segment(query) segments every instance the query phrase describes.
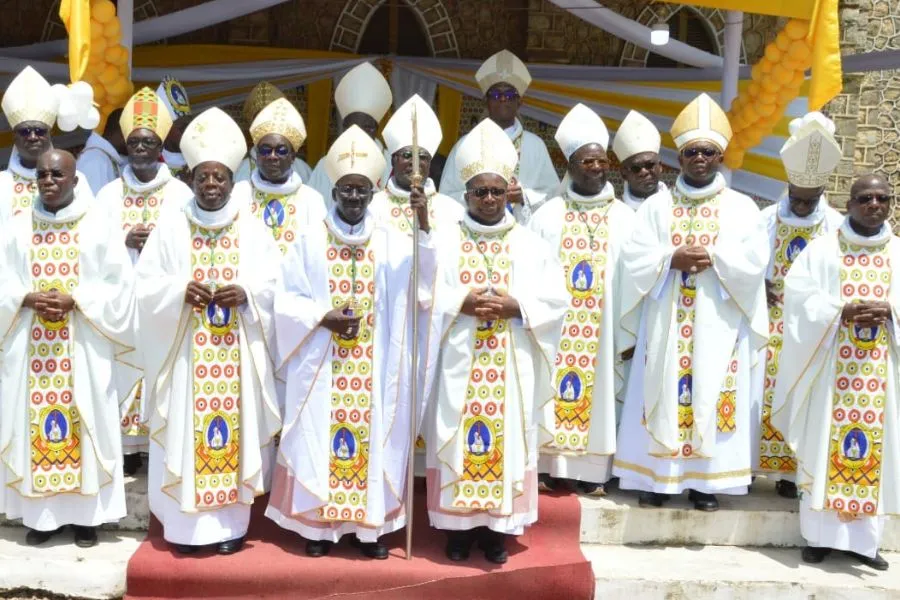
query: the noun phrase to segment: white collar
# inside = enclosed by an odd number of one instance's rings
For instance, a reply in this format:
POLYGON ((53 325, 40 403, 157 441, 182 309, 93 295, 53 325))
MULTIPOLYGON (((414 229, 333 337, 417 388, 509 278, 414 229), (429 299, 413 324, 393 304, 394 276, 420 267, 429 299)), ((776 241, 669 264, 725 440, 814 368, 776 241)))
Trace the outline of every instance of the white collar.
POLYGON ((507 209, 504 213, 503 219, 495 225, 489 225, 481 224, 476 221, 466 212, 462 221, 464 226, 474 232, 488 235, 495 234, 504 233, 510 230, 516 225, 516 221, 512 214, 507 209))
POLYGON ((152 180, 148 182, 142 182, 137 179, 132 169, 131 165, 127 165, 122 173, 122 178, 127 188, 135 192, 142 193, 161 188, 167 184, 172 178, 171 172, 166 164, 160 162, 156 174, 152 180))
POLYGON ((8 166, 8 169, 20 177, 28 180, 35 181, 36 179, 36 168, 26 168, 21 163, 19 154, 14 145, 8 166))
POLYGON ((33 203, 32 215, 40 221, 57 224, 62 223, 71 222, 81 218, 87 211, 91 205, 92 196, 90 193, 90 188, 84 185, 76 185, 74 192, 74 198, 71 204, 60 210, 55 213, 51 213, 45 210, 39 196, 33 203))
POLYGON ((207 211, 199 207, 195 197, 185 206, 184 211, 190 221, 195 224, 207 229, 221 229, 230 225, 238 215, 242 204, 235 197, 232 190, 232 194, 225 206, 216 211, 207 211))
POLYGON ((522 125, 520 121, 516 118, 513 125, 509 127, 504 129, 504 131, 510 139, 514 141, 518 137, 522 135, 524 130, 522 125))
POLYGON ((710 198, 716 195, 726 188, 727 183, 721 172, 717 172, 713 181, 709 184, 701 188, 696 188, 689 185, 685 182, 681 174, 676 181, 676 188, 679 193, 688 198, 693 200, 697 200, 710 198))
POLYGON ((615 198, 615 191, 611 182, 608 180, 598 194, 588 197, 575 193, 570 182, 566 192, 566 196, 575 203, 590 206, 608 203, 615 198))
POLYGON ((163 149, 162 154, 165 163, 170 166, 177 169, 184 168, 187 164, 181 152, 173 152, 163 149))
POLYGON ((325 221, 326 226, 331 233, 342 242, 348 245, 356 246, 365 244, 370 238, 374 229, 375 219, 367 208, 363 221, 355 225, 351 225, 342 220, 338 215, 336 206, 329 211, 325 221))
POLYGON ((280 195, 284 196, 294 194, 303 184, 301 178, 295 171, 291 170, 289 178, 283 183, 274 183, 262 179, 258 168, 252 171, 251 176, 251 183, 254 188, 268 194, 280 195))
POLYGON ((96 148, 102 151, 112 159, 117 161, 120 166, 127 164, 127 156, 120 155, 116 149, 111 143, 96 132, 92 132, 85 144, 85 149, 92 148, 96 148))
POLYGON ((793 227, 809 227, 817 225, 825 219, 828 203, 825 194, 821 196, 815 211, 807 217, 800 217, 794 214, 790 208, 790 201, 788 192, 786 189, 779 199, 777 205, 777 216, 779 221, 793 227))
POLYGON ((849 220, 849 216, 847 216, 841 225, 840 230, 841 235, 849 242, 856 245, 868 247, 880 246, 886 244, 891 238, 893 234, 891 229, 887 222, 883 224, 881 230, 873 236, 868 237, 857 234, 850 225, 849 220))
MULTIPOLYGON (((410 190, 403 190, 396 185, 394 177, 390 177, 386 186, 386 190, 390 196, 405 198, 409 198, 410 194, 410 190)), ((430 197, 436 193, 436 189, 434 183, 431 178, 427 178, 424 183, 424 189, 426 197, 430 197)))
POLYGON ((629 207, 636 211, 645 201, 654 195, 661 192, 667 191, 668 189, 665 183, 659 180, 656 192, 645 198, 638 198, 632 195, 630 188, 627 182, 624 184, 622 200, 629 207))

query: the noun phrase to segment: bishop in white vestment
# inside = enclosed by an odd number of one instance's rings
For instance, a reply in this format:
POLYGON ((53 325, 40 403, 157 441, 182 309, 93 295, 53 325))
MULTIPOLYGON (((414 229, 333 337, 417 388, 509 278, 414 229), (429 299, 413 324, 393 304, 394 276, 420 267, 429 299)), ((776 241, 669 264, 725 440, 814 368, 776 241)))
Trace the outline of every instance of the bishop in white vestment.
POLYGON ((900 513, 900 439, 897 415, 900 378, 897 314, 900 309, 900 287, 893 282, 893 266, 900 264, 900 242, 886 221, 891 212, 892 192, 885 178, 869 174, 852 185, 847 217, 839 229, 814 239, 794 263, 785 280, 783 345, 772 412, 773 426, 784 435, 797 459, 797 486, 800 491, 800 526, 808 545, 801 554, 805 562, 820 563, 833 549, 844 551, 876 570, 887 570, 888 564, 878 553, 886 517, 900 513))
MULTIPOLYGON (((488 118, 501 127, 513 144, 518 156, 518 161, 510 177, 507 202, 520 224, 527 224, 533 214, 544 202, 557 194, 560 182, 546 146, 539 136, 524 130, 518 114, 522 99, 531 81, 531 77, 524 63, 508 50, 502 50, 485 61, 476 73, 475 78, 484 95, 488 118)), ((454 198, 465 207, 465 196, 467 179, 461 176, 458 151, 467 136, 463 136, 454 146, 447 158, 439 188, 442 193, 454 198)))
POLYGON ((771 424, 771 412, 778 374, 784 328, 784 280, 793 263, 813 239, 835 233, 845 217, 828 205, 825 189, 831 174, 841 160, 842 150, 834 137, 835 125, 821 113, 813 112, 790 123, 791 135, 780 152, 788 177, 789 184, 780 200, 762 211, 762 226, 766 228, 771 252, 766 274, 766 281, 769 322, 769 338, 766 357, 766 372, 761 396, 753 399, 762 405, 753 411, 760 416, 757 450, 754 456, 754 471, 775 478, 777 491, 782 497, 797 498, 797 489, 795 483, 796 461, 782 434, 771 424))
POLYGON ((194 198, 180 211, 165 212, 145 246, 138 264, 137 294, 141 344, 148 390, 147 406, 150 437, 149 499, 151 511, 162 522, 165 538, 181 553, 190 553, 205 545, 216 545, 217 553, 230 554, 241 550, 254 498, 265 492, 265 462, 280 424, 270 349, 273 297, 281 256, 271 236, 259 221, 240 211, 250 199, 235 197, 232 175, 247 149, 238 125, 217 107, 200 114, 185 131, 181 147, 193 172, 194 198))
MULTIPOLYGON (((341 128, 345 131, 355 124, 370 136, 381 149, 381 142, 377 138, 378 125, 391 106, 392 94, 389 83, 377 68, 368 62, 363 62, 346 73, 335 88, 334 102, 341 119, 341 128)), ((320 193, 326 202, 326 206, 330 209, 332 205, 332 191, 335 183, 328 177, 326 158, 322 157, 309 177, 309 185, 320 193)), ((378 190, 382 189, 391 175, 391 157, 386 149, 382 149, 385 162, 384 171, 376 183, 378 190)))
POLYGON ((604 495, 604 485, 609 479, 616 446, 616 398, 624 383, 620 354, 628 348, 616 349, 616 341, 625 339, 619 329, 619 301, 620 259, 622 248, 630 238, 635 218, 632 210, 616 198, 612 184, 607 179, 609 165, 607 153, 609 133, 601 118, 584 104, 577 104, 565 117, 557 130, 556 139, 568 160, 568 185, 563 194, 548 201, 532 217, 531 226, 557 252, 565 274, 568 293, 568 306, 554 363, 552 399, 541 407, 539 436, 540 450, 539 472, 549 488, 555 484, 546 475, 577 481, 582 493, 604 495))
MULTIPOLYGON (((326 220, 310 227, 291 247, 282 268, 282 282, 275 300, 278 357, 287 364, 287 406, 271 499, 266 514, 278 524, 303 536, 308 556, 322 556, 346 534, 354 535, 364 556, 386 560, 389 551, 380 538, 406 525, 405 489, 410 445, 411 391, 410 361, 412 326, 409 291, 412 263, 412 241, 379 223, 368 207, 384 165, 379 147, 355 125, 339 137, 328 153, 329 177, 335 181, 334 206, 326 220)), ((439 333, 429 335, 436 266, 424 196, 415 197, 420 218, 419 323, 421 370, 431 380, 439 333)))
POLYGON ((550 378, 568 300, 557 253, 529 229, 520 226, 506 209, 507 191, 518 157, 512 142, 492 120, 480 122, 459 148, 456 165, 467 184, 468 211, 460 224, 443 228, 438 244, 441 275, 436 295, 443 331, 435 395, 426 416, 425 431, 429 520, 435 528, 448 530, 447 556, 452 560, 466 560, 476 536, 489 562, 506 562, 505 536, 520 534, 537 519, 538 409, 553 397, 550 378))
POLYGON ((0 330, 5 331, 0 347, 0 512, 10 519, 21 518, 29 531, 25 541, 30 545, 40 545, 67 525, 74 525, 75 543, 82 548, 97 544, 96 526, 116 522, 126 515, 121 441, 112 367, 116 357, 132 345, 133 272, 118 224, 95 203, 87 186, 76 186, 75 158, 66 151, 49 150, 39 158, 36 166, 40 195, 33 209, 19 214, 8 223, 0 246, 2 298, 0 302, 0 330))
POLYGON ((688 489, 696 509, 710 511, 719 509, 714 493, 745 494, 751 478, 753 371, 764 366, 759 354, 769 337, 763 278, 768 259, 768 248, 758 209, 751 199, 728 188, 718 168, 732 133, 724 112, 706 95, 701 95, 687 106, 673 124, 671 132, 679 149, 682 172, 672 193, 655 195, 637 211, 634 235, 623 251, 622 304, 623 328, 637 339, 613 467, 623 489, 640 490, 642 506, 660 506, 669 496, 688 489))
MULTIPOLYGON (((167 166, 159 160, 163 145, 172 123, 169 113, 155 91, 145 87, 137 92, 124 107, 118 124, 126 140, 128 159, 121 176, 103 187, 95 201, 122 228, 132 264, 136 264, 146 240, 158 221, 162 208, 178 210, 193 196, 190 188, 172 176, 167 166)), ((141 422, 141 405, 144 394, 139 352, 133 352, 119 358, 115 374, 121 421, 122 439, 126 474, 133 475, 142 464, 139 453, 148 451, 148 432, 145 424, 141 422)), ((136 320, 132 327, 137 331, 138 325, 136 320)))
POLYGON ((636 212, 645 200, 657 193, 668 191, 667 185, 660 180, 662 165, 660 159, 661 135, 654 124, 639 112, 631 110, 621 123, 613 141, 612 149, 620 163, 620 173, 624 182, 622 201, 636 212))
POLYGON ((113 111, 108 118, 102 135, 95 131, 90 134, 77 160, 77 169, 83 176, 95 196, 108 184, 118 179, 127 164, 127 158, 124 135, 119 128, 119 122, 122 111, 118 109, 113 111))

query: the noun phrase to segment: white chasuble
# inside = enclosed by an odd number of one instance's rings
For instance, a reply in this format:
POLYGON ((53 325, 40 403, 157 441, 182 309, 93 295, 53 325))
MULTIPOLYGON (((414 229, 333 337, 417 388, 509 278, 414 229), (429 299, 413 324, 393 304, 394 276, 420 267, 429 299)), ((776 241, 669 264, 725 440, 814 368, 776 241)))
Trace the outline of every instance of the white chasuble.
POLYGON ((173 543, 199 545, 219 543, 245 535, 253 499, 265 492, 265 461, 280 423, 268 337, 272 336, 272 306, 280 254, 268 231, 249 215, 238 216, 247 199, 234 196, 247 187, 236 187, 224 208, 214 212, 202 211, 193 199, 180 211, 165 211, 142 252, 138 267, 137 297, 140 323, 153 323, 139 332, 147 382, 152 381, 145 404, 151 434, 149 484, 150 508, 163 524, 165 539, 173 543), (248 303, 232 309, 212 303, 200 312, 185 302, 185 288, 192 279, 215 289, 231 284, 242 286, 248 303))
MULTIPOLYGON (((96 203, 111 215, 118 215, 125 236, 138 224, 154 229, 159 220, 161 210, 180 210, 192 196, 191 190, 172 176, 167 166, 161 164, 154 178, 148 182, 142 182, 136 178, 130 166, 125 166, 121 177, 103 187, 96 196, 96 203)), ((141 422, 142 409, 140 404, 145 396, 139 352, 130 352, 120 357, 116 365, 115 376, 120 413, 123 450, 127 455, 148 450, 148 430, 145 423, 141 422)), ((137 264, 140 254, 136 249, 127 248, 133 264, 137 264)), ((139 331, 135 313, 134 332, 139 331)))
POLYGON ((779 479, 794 481, 796 471, 796 460, 782 434, 771 423, 771 412, 775 391, 784 332, 784 280, 793 263, 812 240, 823 235, 836 232, 844 218, 838 212, 828 206, 826 197, 822 197, 816 209, 811 215, 802 218, 793 214, 790 209, 790 200, 786 191, 780 200, 762 211, 763 222, 769 235, 771 254, 766 278, 779 300, 777 304, 768 307, 769 321, 769 340, 766 352, 766 371, 763 391, 759 440, 759 455, 754 464, 755 471, 774 474, 779 479))
MULTIPOLYGON (((409 205, 410 192, 397 186, 393 177, 388 182, 384 190, 377 193, 372 200, 369 209, 375 217, 377 221, 412 237, 413 225, 413 212, 409 205)), ((429 178, 424 181, 424 190, 428 202, 429 224, 433 233, 438 234, 443 227, 458 223, 462 218, 465 212, 460 204, 448 196, 437 193, 432 180, 429 178)))
POLYGON ((282 255, 286 254, 290 246, 303 231, 313 224, 321 223, 327 212, 321 195, 312 188, 303 184, 301 179, 294 171, 285 183, 275 184, 262 179, 255 169, 250 177, 252 196, 249 209, 254 218, 259 219, 271 233, 282 255))
POLYGON ((46 531, 67 524, 93 526, 116 521, 126 515, 122 458, 113 380, 113 365, 117 356, 130 349, 132 341, 133 271, 119 230, 103 211, 93 206, 88 187, 79 187, 74 202, 52 215, 39 206, 10 220, 2 248, 3 269, 0 278, 5 293, 0 305, 0 329, 6 332, 2 342, 0 433, 0 512, 11 518, 22 518, 25 526, 46 531), (61 321, 46 321, 21 305, 27 293, 55 290, 71 294, 77 307, 61 321))
POLYGON ((534 215, 531 225, 557 251, 565 273, 569 302, 551 381, 554 387, 553 401, 542 406, 540 426, 540 471, 559 477, 601 483, 609 479, 616 440, 616 396, 624 386, 622 365, 615 344, 620 339, 617 290, 621 249, 630 237, 634 221, 633 212, 615 198, 613 186, 609 183, 594 197, 579 196, 570 187, 565 195, 552 199, 534 215))
POLYGON ((0 172, 0 223, 5 223, 13 216, 25 210, 31 209, 33 203, 38 197, 38 189, 35 169, 22 166, 20 162, 17 150, 13 149, 7 170, 0 172))
POLYGON ((853 551, 873 557, 877 552, 886 515, 896 515, 900 506, 900 444, 897 425, 897 393, 900 374, 897 364, 897 312, 900 307, 900 294, 893 280, 893 266, 900 262, 900 244, 887 225, 874 237, 856 235, 846 220, 839 231, 813 241, 794 263, 785 281, 785 335, 772 412, 772 424, 784 434, 797 459, 797 483, 801 493, 801 532, 810 545, 853 551), (893 320, 888 326, 864 327, 840 320, 844 305, 856 301, 887 301, 893 308, 893 320))
POLYGON ((437 386, 426 420, 426 446, 429 519, 436 528, 462 530, 485 526, 495 531, 518 535, 537 518, 537 410, 552 398, 551 373, 567 303, 565 286, 555 252, 532 231, 519 226, 509 213, 498 225, 484 226, 466 216, 461 225, 446 228, 438 245, 442 274, 437 293, 443 331, 437 386), (523 317, 493 322, 461 314, 460 309, 470 290, 489 287, 517 299, 523 317))
MULTIPOLYGON (((287 374, 287 400, 284 425, 267 516, 283 527, 312 540, 338 541, 342 535, 353 533, 363 542, 375 542, 380 536, 403 527, 407 521, 404 500, 410 433, 410 344, 412 329, 409 301, 412 249, 406 239, 379 225, 370 211, 363 222, 351 227, 331 211, 324 225, 310 227, 290 248, 282 268, 282 284, 275 298, 278 354, 287 374), (346 306, 362 317, 357 337, 348 339, 321 326, 322 319, 329 310, 346 306)), ((425 389, 431 388, 439 333, 432 315, 436 266, 430 235, 420 235, 419 326, 420 384, 425 389)))
POLYGON ((629 379, 613 471, 621 478, 622 488, 673 494, 689 488, 704 493, 744 493, 750 481, 753 383, 764 363, 760 355, 768 334, 763 278, 768 258, 764 229, 759 226, 759 211, 750 199, 727 188, 721 174, 705 189, 690 188, 680 178, 671 194, 657 194, 646 201, 636 214, 635 232, 623 252, 622 325, 626 335, 636 337, 635 354, 629 379), (712 260, 712 267, 694 275, 669 268, 673 252, 681 245, 703 245, 712 260))

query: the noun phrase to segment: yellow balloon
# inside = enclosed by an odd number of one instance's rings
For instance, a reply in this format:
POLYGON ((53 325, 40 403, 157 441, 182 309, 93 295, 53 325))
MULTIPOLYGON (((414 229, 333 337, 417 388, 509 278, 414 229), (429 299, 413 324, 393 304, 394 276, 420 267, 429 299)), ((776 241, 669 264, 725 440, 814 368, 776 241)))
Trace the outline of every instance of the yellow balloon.
POLYGON ((766 59, 774 63, 778 63, 781 59, 783 54, 774 43, 770 43, 770 44, 766 46, 764 54, 766 59))
POLYGON ((774 67, 774 64, 764 58, 759 63, 762 72, 766 74, 771 73, 774 67))
POLYGON ((109 0, 101 0, 91 4, 91 19, 101 23, 107 23, 116 17, 116 6, 109 0))
POLYGON ((760 104, 755 107, 760 116, 764 118, 770 116, 775 113, 776 107, 774 103, 770 104, 760 104))
POLYGON ((104 28, 104 24, 92 19, 90 22, 91 34, 92 40, 103 37, 104 28))
POLYGON ((809 32, 809 22, 804 20, 792 19, 785 26, 784 31, 789 38, 793 40, 799 40, 805 38, 809 32))
POLYGON ((118 19, 114 19, 105 24, 104 29, 104 37, 118 39, 121 33, 121 28, 120 23, 118 19))
POLYGON ((777 99, 776 94, 768 91, 765 91, 758 96, 757 101, 761 105, 774 105, 777 99))
POLYGON ((118 78, 119 73, 115 66, 107 64, 98 74, 98 80, 104 84, 108 88, 113 81, 118 78))
POLYGON ((745 143, 747 149, 751 149, 757 146, 762 140, 764 133, 758 126, 751 129, 745 130, 744 135, 743 143, 745 143))
POLYGON ((90 54, 91 58, 95 57, 103 57, 108 45, 106 42, 105 38, 99 38, 95 39, 92 39, 91 43, 90 54))
POLYGON ((751 68, 751 75, 752 81, 757 82, 761 82, 765 74, 762 68, 761 64, 758 63, 751 68))
POLYGON ((763 80, 761 84, 764 91, 774 93, 782 87, 780 83, 772 77, 770 76, 763 80))
POLYGON ((779 50, 783 52, 787 52, 792 41, 783 30, 778 33, 774 42, 776 46, 779 50))
POLYGON ((92 85, 94 96, 93 101, 98 104, 102 104, 107 94, 106 89, 101 85, 92 85))
POLYGON ((797 90, 802 86, 805 81, 805 73, 801 71, 794 73, 792 81, 786 86, 791 88, 797 90))
POLYGON ((779 64, 774 66, 773 70, 771 74, 772 78, 780 84, 780 86, 785 86, 792 81, 794 72, 787 69, 779 64))
POLYGON ((742 165, 744 160, 745 155, 743 151, 734 151, 726 152, 724 159, 724 164, 729 168, 735 170, 739 169, 742 165))
POLYGON ((806 40, 802 39, 800 40, 796 40, 792 42, 788 50, 788 56, 797 61, 804 61, 810 58, 811 54, 811 49, 806 40))
POLYGON ((798 97, 797 90, 789 86, 778 91, 776 95, 776 103, 781 106, 785 106, 798 97))
POLYGON ((750 104, 742 108, 741 115, 745 121, 751 126, 759 119, 759 114, 754 105, 750 104))
POLYGON ((760 83, 753 81, 748 85, 747 90, 748 95, 752 98, 757 98, 760 94, 762 90, 760 83))

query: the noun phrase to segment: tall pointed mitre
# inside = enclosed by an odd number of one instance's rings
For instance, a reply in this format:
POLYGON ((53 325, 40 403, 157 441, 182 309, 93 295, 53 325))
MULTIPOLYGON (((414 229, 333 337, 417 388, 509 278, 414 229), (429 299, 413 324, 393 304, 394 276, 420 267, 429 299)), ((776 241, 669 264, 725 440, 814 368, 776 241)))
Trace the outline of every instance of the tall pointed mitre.
POLYGON ((147 129, 154 132, 161 140, 165 140, 173 124, 172 118, 162 99, 150 87, 144 87, 132 96, 124 108, 119 122, 122 133, 125 138, 138 129, 147 129))
POLYGON ((796 186, 806 188, 817 188, 827 185, 830 176, 842 158, 841 148, 834 136, 835 126, 832 121, 819 112, 811 112, 801 118, 795 119, 789 125, 791 136, 781 149, 780 154, 790 183, 796 186))
POLYGON ((11 128, 27 121, 36 121, 52 127, 55 123, 57 115, 59 100, 48 82, 31 66, 27 66, 15 77, 7 88, 0 103, 11 128))
POLYGON ((515 88, 520 96, 524 95, 531 82, 531 76, 525 64, 513 53, 504 49, 490 57, 483 63, 475 74, 475 79, 484 94, 496 83, 507 83, 515 88))
POLYGON ((266 81, 262 81, 253 88, 245 100, 242 111, 242 115, 246 123, 252 123, 259 113, 267 106, 276 100, 284 98, 283 92, 278 88, 272 84, 266 81))
POLYGON ((386 165, 382 152, 378 145, 359 126, 353 125, 339 136, 330 149, 325 159, 326 173, 332 182, 336 183, 340 179, 346 175, 352 174, 361 175, 369 179, 374 186, 378 186, 386 165))
POLYGON ((285 98, 280 98, 271 103, 259 112, 250 127, 250 133, 254 144, 258 144, 263 137, 270 134, 280 134, 289 140, 295 152, 301 147, 306 138, 307 133, 303 118, 294 106, 285 98))
POLYGON ((579 103, 574 106, 559 124, 555 136, 556 140, 567 160, 581 147, 590 144, 599 144, 605 152, 608 148, 609 136, 608 129, 597 113, 583 104, 579 103))
POLYGON ((237 123, 221 109, 214 107, 202 112, 186 129, 181 140, 181 150, 190 169, 194 169, 198 165, 205 162, 213 161, 225 164, 234 174, 240 165, 247 149, 243 133, 237 123))
POLYGON ((671 127, 670 132, 679 150, 689 143, 702 140, 714 143, 723 153, 727 147, 733 135, 732 129, 725 113, 707 94, 701 94, 686 107, 678 116, 671 127))
POLYGON ((627 115, 617 130, 613 143, 612 149, 619 161, 623 162, 635 155, 648 152, 659 154, 661 146, 661 136, 657 128, 648 118, 636 111, 631 110, 627 115))
POLYGON ((186 90, 180 81, 173 77, 169 76, 165 76, 158 87, 156 93, 162 100, 171 117, 172 121, 176 120, 191 113, 191 107, 188 95, 186 90))
POLYGON ((463 182, 467 182, 477 175, 488 173, 500 175, 508 182, 512 179, 518 160, 518 154, 512 142, 503 130, 491 120, 486 118, 470 131, 459 144, 456 157, 460 178, 463 182))
POLYGON ((413 142, 413 111, 416 115, 418 145, 433 157, 437 150, 442 139, 442 131, 438 117, 427 103, 419 95, 415 94, 395 111, 383 130, 382 136, 390 155, 405 147, 411 146, 413 142))
POLYGON ((368 115, 380 122, 392 103, 392 95, 390 86, 379 70, 368 62, 364 62, 351 69, 341 80, 335 90, 335 103, 342 119, 355 112, 360 112, 368 115))

